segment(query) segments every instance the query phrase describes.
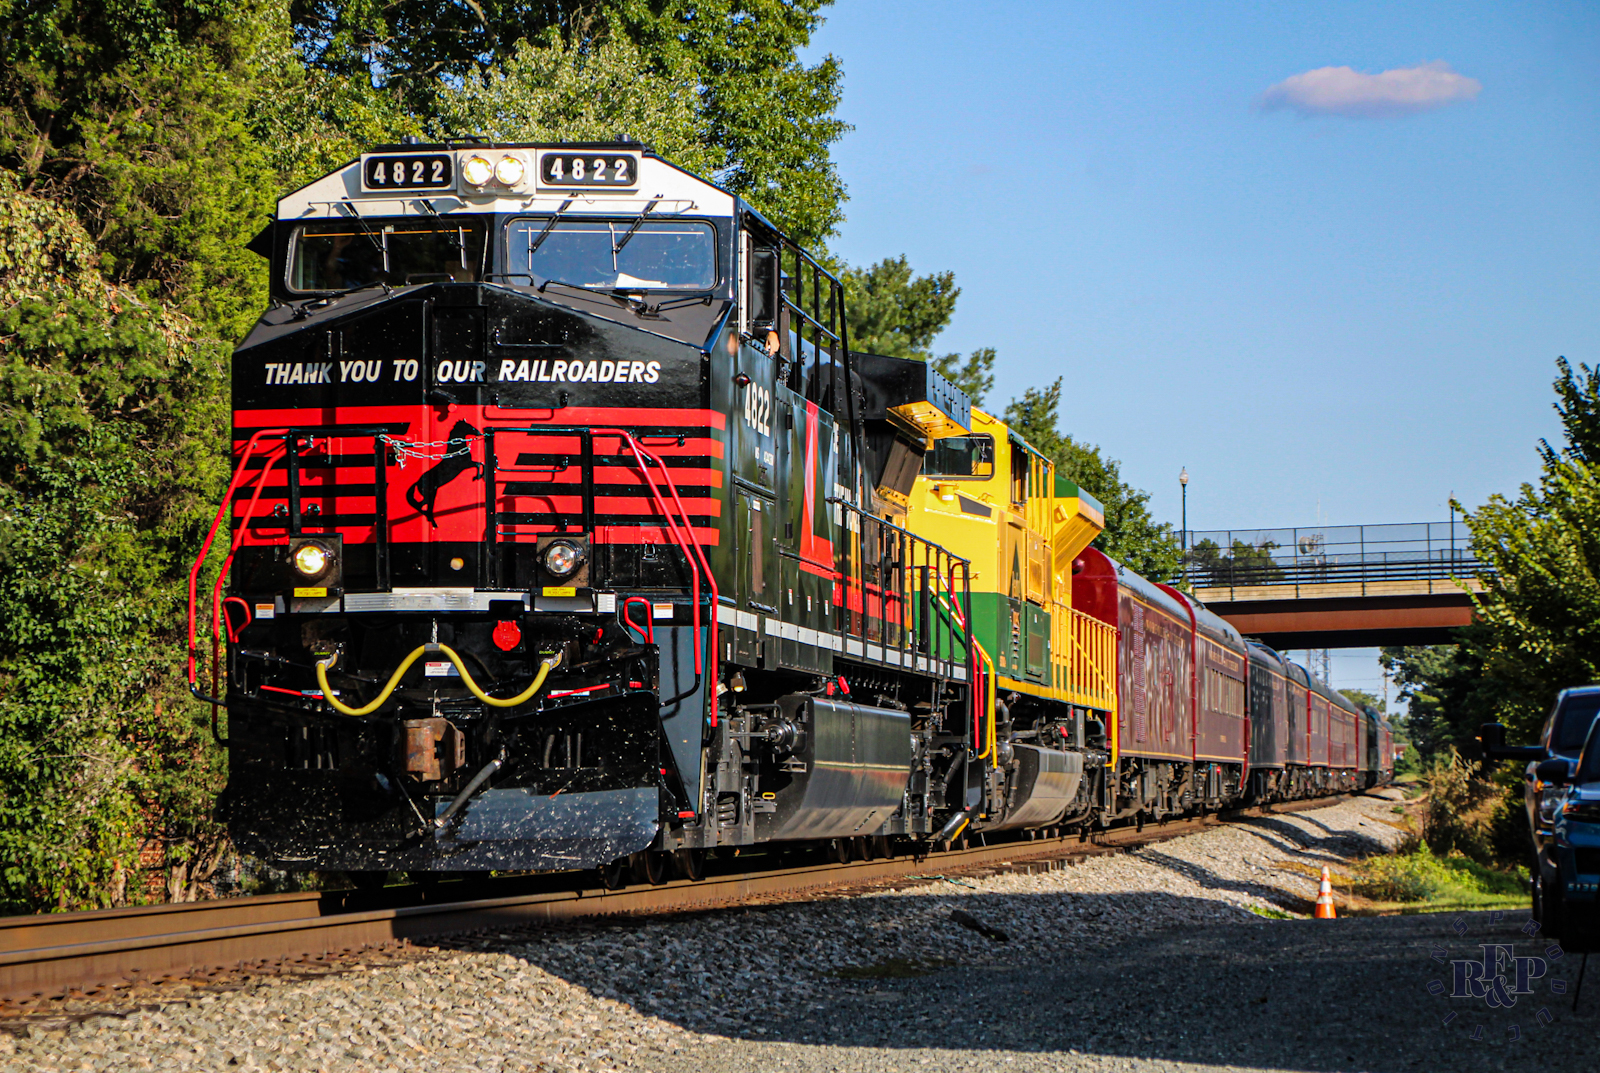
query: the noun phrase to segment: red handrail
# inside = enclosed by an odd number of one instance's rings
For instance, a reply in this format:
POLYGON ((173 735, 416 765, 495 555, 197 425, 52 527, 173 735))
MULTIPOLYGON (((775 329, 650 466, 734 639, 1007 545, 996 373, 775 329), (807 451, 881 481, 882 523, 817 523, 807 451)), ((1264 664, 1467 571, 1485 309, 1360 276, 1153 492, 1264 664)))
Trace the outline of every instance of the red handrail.
MULTIPOLYGON (((712 608, 720 608, 719 593, 714 574, 694 534, 687 510, 680 497, 668 466, 660 457, 641 444, 631 432, 618 428, 593 428, 591 434, 619 436, 630 449, 675 542, 684 553, 691 568, 693 603, 692 607, 696 673, 705 676, 708 685, 710 726, 716 728, 718 721, 717 674, 705 675, 700 629, 700 576, 703 571, 710 590, 712 608), (681 516, 683 528, 679 529, 679 520, 673 517, 645 460, 652 460, 659 468, 681 516)), ((713 668, 718 662, 717 614, 714 609, 709 618, 709 637, 713 668)))
MULTIPOLYGON (((693 527, 669 468, 661 457, 642 445, 630 431, 619 428, 594 428, 591 434, 616 435, 628 446, 672 538, 684 554, 691 569, 695 663, 695 672, 708 678, 709 718, 712 728, 718 723, 718 703, 715 674, 707 675, 700 628, 702 574, 709 589, 713 607, 719 606, 719 591, 714 574, 701 546, 694 538, 693 527), (678 515, 674 515, 650 468, 651 461, 659 468, 678 515)), ((186 672, 192 691, 197 685, 196 634, 198 599, 198 578, 218 532, 243 481, 249 461, 264 437, 287 436, 293 431, 287 428, 257 430, 244 447, 234 474, 190 572, 188 587, 187 647, 186 672)), ((213 640, 218 643, 221 633, 221 592, 231 564, 264 489, 264 479, 272 464, 289 450, 288 444, 266 455, 238 533, 234 535, 212 594, 213 640)), ((709 639, 713 668, 719 662, 716 658, 718 635, 715 611, 709 617, 709 639)))
MULTIPOLYGON (((291 431, 286 428, 257 430, 243 448, 240 460, 190 572, 188 584, 186 675, 192 691, 196 688, 197 677, 196 656, 196 633, 198 588, 198 579, 216 535, 232 504, 234 495, 244 478, 251 457, 263 437, 286 435, 291 431)), ((278 454, 287 451, 287 446, 268 456, 261 472, 257 477, 257 490, 252 500, 252 510, 259 497, 265 475, 278 454)), ((232 550, 224 564, 223 577, 232 559, 232 550)), ((214 621, 213 630, 215 635, 217 625, 214 621)))
POLYGON ((624 599, 621 611, 621 617, 626 626, 638 632, 650 644, 654 644, 653 629, 653 606, 650 600, 642 596, 630 596, 624 599), (628 609, 635 603, 643 603, 648 611, 645 624, 642 628, 632 620, 628 609))

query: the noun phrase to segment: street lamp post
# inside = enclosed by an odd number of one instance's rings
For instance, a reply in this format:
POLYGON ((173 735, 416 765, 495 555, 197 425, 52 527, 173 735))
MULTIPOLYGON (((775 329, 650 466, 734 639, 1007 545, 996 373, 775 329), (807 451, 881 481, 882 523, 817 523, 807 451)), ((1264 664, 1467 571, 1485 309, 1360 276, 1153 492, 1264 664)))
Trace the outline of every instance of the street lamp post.
POLYGON ((1187 522, 1186 499, 1189 476, 1186 468, 1181 468, 1179 478, 1181 490, 1182 505, 1181 526, 1182 575, 1186 588, 1188 585, 1187 535, 1187 522))

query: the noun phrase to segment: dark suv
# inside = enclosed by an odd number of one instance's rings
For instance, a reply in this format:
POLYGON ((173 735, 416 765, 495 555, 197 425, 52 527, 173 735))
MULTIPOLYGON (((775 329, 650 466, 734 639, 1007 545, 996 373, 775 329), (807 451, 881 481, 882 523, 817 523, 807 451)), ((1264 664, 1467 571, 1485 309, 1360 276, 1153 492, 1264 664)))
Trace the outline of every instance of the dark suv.
POLYGON ((1483 724, 1479 733, 1486 760, 1525 760, 1524 794, 1532 844, 1533 914, 1550 937, 1558 938, 1567 925, 1565 909, 1568 882, 1576 881, 1571 867, 1563 868, 1563 856, 1568 867, 1576 864, 1570 844, 1565 851, 1557 844, 1557 824, 1563 819, 1561 810, 1573 795, 1569 790, 1586 743, 1600 713, 1600 684, 1562 690, 1544 723, 1537 746, 1505 746, 1506 727, 1498 723, 1483 724))
POLYGON ((1558 758, 1539 763, 1539 778, 1556 788, 1539 860, 1543 881, 1536 889, 1536 915, 1549 936, 1561 939, 1588 938, 1600 919, 1596 912, 1600 881, 1600 719, 1592 726, 1575 771, 1566 770, 1566 761, 1558 758))

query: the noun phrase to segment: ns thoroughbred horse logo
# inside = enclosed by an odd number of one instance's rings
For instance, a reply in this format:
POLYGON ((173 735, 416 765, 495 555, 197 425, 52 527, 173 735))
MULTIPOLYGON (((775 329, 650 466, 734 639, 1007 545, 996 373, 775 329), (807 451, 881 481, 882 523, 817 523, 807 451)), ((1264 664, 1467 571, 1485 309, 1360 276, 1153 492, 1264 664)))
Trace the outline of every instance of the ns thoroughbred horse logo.
POLYGON ((475 471, 474 480, 483 480, 484 465, 470 458, 470 439, 482 436, 482 432, 464 420, 458 420, 451 429, 445 451, 437 465, 423 472, 405 494, 407 502, 427 518, 431 526, 436 528, 435 503, 441 489, 469 470, 475 471))

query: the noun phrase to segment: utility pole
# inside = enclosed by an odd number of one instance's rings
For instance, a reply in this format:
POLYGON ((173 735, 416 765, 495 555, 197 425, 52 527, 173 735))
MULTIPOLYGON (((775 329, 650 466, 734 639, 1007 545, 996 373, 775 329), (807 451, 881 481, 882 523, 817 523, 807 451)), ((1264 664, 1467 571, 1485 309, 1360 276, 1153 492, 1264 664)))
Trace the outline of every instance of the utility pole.
POLYGON ((1186 495, 1189 476, 1185 466, 1180 471, 1179 479, 1180 483, 1182 504, 1181 513, 1181 530, 1182 576, 1185 588, 1189 589, 1189 567, 1187 553, 1187 542, 1188 532, 1187 528, 1186 495))

